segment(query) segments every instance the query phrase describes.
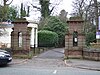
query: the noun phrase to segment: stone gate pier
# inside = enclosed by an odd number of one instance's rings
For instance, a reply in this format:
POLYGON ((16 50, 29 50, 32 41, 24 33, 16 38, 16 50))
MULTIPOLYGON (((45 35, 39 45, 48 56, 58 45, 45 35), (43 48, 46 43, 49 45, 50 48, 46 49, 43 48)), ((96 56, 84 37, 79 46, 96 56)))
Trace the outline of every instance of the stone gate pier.
POLYGON ((68 27, 68 32, 65 37, 65 58, 82 58, 91 60, 95 60, 100 61, 100 42, 99 41, 96 43, 91 43, 91 46, 88 48, 87 46, 86 48, 85 41, 84 26, 84 22, 81 18, 77 17, 72 17, 67 21, 68 25, 69 29, 68 27))
MULTIPOLYGON (((14 24, 13 31, 11 33, 11 44, 12 52, 13 56, 18 57, 16 56, 21 57, 26 57, 24 58, 29 57, 33 56, 32 55, 31 44, 31 40, 35 38, 34 46, 35 45, 36 47, 37 43, 36 44, 37 40, 36 37, 37 39, 36 34, 37 36, 36 32, 35 35, 32 39, 31 36, 32 38, 31 34, 33 34, 30 32, 34 30, 32 29, 33 27, 28 26, 29 23, 30 25, 30 22, 25 19, 21 19, 17 20, 11 23, 14 24)), ((36 31, 37 27, 33 29, 35 29, 36 31)), ((32 24, 32 21, 31 23, 32 24)))
POLYGON ((67 22, 69 27, 68 30, 68 32, 65 37, 65 56, 68 58, 81 58, 83 55, 83 49, 85 45, 85 40, 84 27, 83 29, 84 25, 84 22, 81 18, 77 17, 71 17, 67 22))

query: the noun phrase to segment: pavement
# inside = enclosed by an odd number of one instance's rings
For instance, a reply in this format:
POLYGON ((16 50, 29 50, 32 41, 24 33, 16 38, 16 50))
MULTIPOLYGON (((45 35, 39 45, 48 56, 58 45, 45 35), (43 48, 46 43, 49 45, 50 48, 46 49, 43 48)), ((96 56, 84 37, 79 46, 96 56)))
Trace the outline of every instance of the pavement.
POLYGON ((84 60, 80 59, 67 59, 69 60, 65 60, 65 62, 66 66, 70 67, 83 69, 92 70, 100 71, 100 61, 98 61, 86 60, 82 59, 84 60))
POLYGON ((13 58, 12 62, 9 63, 15 65, 17 64, 20 64, 28 61, 30 59, 23 59, 13 58))
MULTIPOLYGON (((100 61, 85 60, 83 59, 73 59, 63 60, 62 57, 61 53, 62 54, 64 55, 63 51, 64 53, 63 49, 64 51, 64 48, 56 48, 58 49, 48 50, 48 51, 37 56, 35 56, 31 59, 13 59, 13 60, 10 64, 16 65, 17 64, 21 64, 26 63, 23 65, 31 65, 29 66, 34 65, 35 65, 35 68, 37 64, 37 66, 41 66, 44 67, 42 66, 56 67, 58 66, 63 67, 69 67, 83 69, 91 70, 100 71, 100 61), (56 58, 53 59, 52 57, 51 60, 48 56, 48 55, 51 56, 48 54, 52 54, 51 53, 57 54, 56 58), (45 59, 44 56, 45 56, 47 55, 47 56, 45 59), (59 58, 57 58, 58 55, 59 58), (61 57, 61 58, 59 57, 60 55, 61 57), (53 53, 56 52, 58 53, 53 53)), ((50 55, 52 56, 54 54, 50 55)))

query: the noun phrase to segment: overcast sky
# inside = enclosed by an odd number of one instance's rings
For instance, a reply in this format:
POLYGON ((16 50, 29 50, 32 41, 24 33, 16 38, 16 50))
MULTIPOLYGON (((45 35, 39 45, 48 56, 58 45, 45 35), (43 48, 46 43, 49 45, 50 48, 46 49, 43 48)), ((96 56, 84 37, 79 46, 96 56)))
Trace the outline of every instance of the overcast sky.
MULTIPOLYGON (((63 9, 67 10, 65 11, 68 12, 68 16, 69 18, 69 14, 72 12, 73 8, 72 5, 72 1, 75 1, 73 0, 50 0, 52 4, 53 3, 54 3, 58 1, 62 1, 59 6, 56 6, 56 9, 53 11, 56 13, 53 13, 58 15, 62 9, 63 9)), ((38 2, 35 2, 39 0, 14 0, 13 1, 13 3, 11 4, 15 5, 19 5, 19 7, 21 2, 22 4, 22 2, 26 5, 31 5, 28 3, 32 3, 32 1, 34 1, 35 6, 38 2)), ((35 16, 35 18, 40 17, 39 13, 40 15, 40 13, 35 10, 34 14, 31 9, 31 16, 35 16), (36 17, 36 15, 37 15, 37 16, 36 17)), ((99 1, 100 1, 100 0, 97 0, 99 1)))
MULTIPOLYGON (((58 6, 56 6, 56 9, 54 10, 55 13, 53 14, 56 15, 56 14, 58 15, 62 9, 65 9, 67 13, 68 12, 68 14, 70 14, 72 10, 72 2, 73 0, 60 0, 60 1, 62 1, 62 2, 60 2, 60 4, 58 6)), ((28 5, 28 3, 32 3, 32 0, 14 0, 13 3, 12 3, 13 5, 20 5, 21 2, 23 2, 25 5, 28 5)), ((31 14, 32 16, 35 15, 35 18, 40 17, 39 12, 36 12, 36 11, 33 13, 32 11, 31 14), (38 14, 38 16, 36 16, 38 14)), ((56 2, 59 1, 59 0, 51 0, 51 3, 55 3, 56 2)), ((37 4, 38 2, 35 2, 34 4, 37 4)), ((37 0, 34 0, 34 1, 37 1, 37 0)), ((29 5, 31 5, 29 4, 29 5)))
MULTIPOLYGON (((72 1, 74 0, 59 0, 62 1, 60 5, 59 6, 59 10, 58 11, 62 9, 64 9, 68 12, 70 13, 72 9, 72 1)), ((17 4, 17 5, 21 3, 22 2, 26 2, 24 1, 29 2, 30 1, 31 3, 31 0, 13 0, 13 4, 17 4)), ((58 0, 51 0, 51 1, 55 2, 56 1, 60 1, 58 0)), ((33 0, 36 1, 38 0, 33 0)))

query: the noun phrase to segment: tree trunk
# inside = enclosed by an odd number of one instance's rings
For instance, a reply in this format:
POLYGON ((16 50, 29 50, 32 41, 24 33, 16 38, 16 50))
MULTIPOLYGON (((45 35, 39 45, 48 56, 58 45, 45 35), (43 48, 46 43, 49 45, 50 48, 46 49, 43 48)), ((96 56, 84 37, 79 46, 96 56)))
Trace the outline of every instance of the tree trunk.
POLYGON ((94 0, 95 13, 95 17, 96 27, 96 31, 98 31, 98 23, 99 25, 98 21, 99 23, 98 16, 98 7, 97 0, 94 0))

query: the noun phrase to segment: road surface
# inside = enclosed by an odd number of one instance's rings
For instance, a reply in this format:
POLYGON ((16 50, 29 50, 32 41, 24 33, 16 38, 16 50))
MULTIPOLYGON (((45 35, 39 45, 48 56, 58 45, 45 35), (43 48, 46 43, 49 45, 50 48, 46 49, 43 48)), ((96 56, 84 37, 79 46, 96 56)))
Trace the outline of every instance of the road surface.
POLYGON ((66 66, 65 62, 62 60, 63 55, 64 55, 63 53, 63 49, 52 49, 54 50, 50 50, 34 57, 31 59, 26 60, 28 61, 21 62, 21 60, 17 60, 21 63, 13 63, 13 62, 8 65, 9 66, 0 67, 0 75, 100 75, 100 71, 92 70, 85 69, 81 69, 76 67, 72 67, 66 66))

